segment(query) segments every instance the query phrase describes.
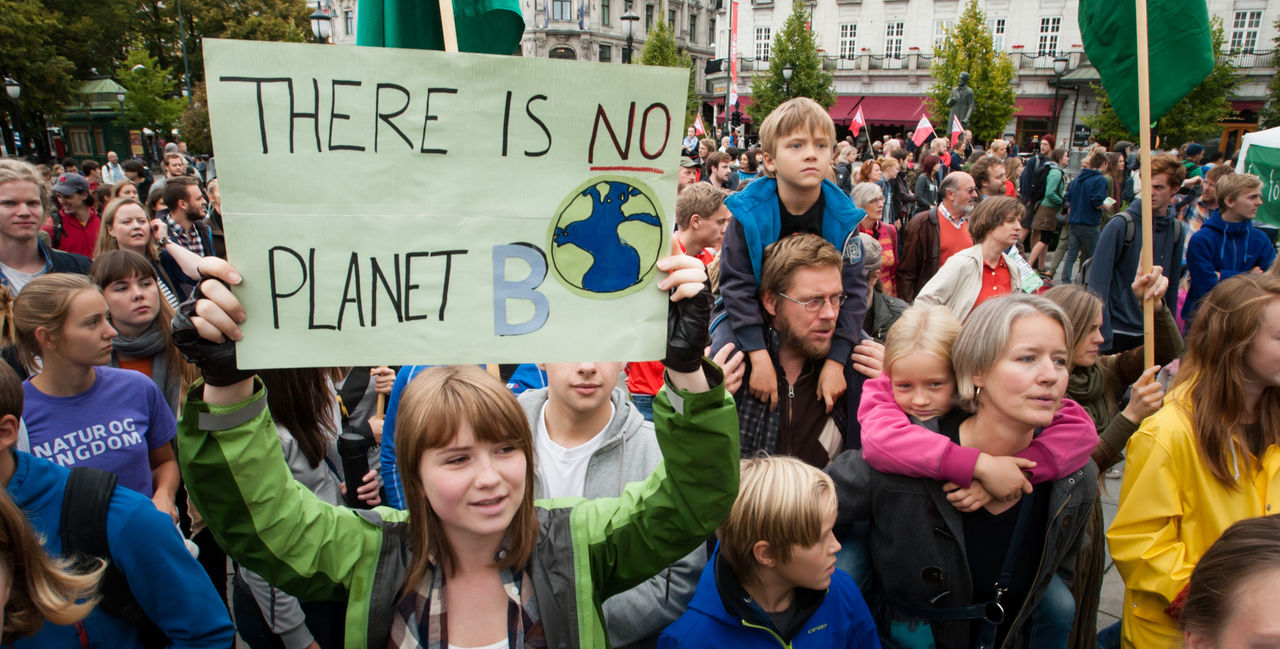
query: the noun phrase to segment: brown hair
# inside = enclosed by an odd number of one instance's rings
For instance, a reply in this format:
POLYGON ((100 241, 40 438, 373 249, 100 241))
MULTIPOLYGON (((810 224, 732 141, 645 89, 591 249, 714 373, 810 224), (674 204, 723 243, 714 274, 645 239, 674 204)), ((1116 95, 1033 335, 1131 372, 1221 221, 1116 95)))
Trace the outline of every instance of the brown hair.
POLYGON ((1085 157, 1085 164, 1090 168, 1101 172, 1107 161, 1107 152, 1101 147, 1096 147, 1085 157))
POLYGON ((697 215, 704 219, 710 219, 720 208, 723 204, 728 192, 709 183, 699 183, 688 186, 677 196, 676 213, 676 221, 679 229, 688 229, 692 215, 697 215))
POLYGON ((1266 308, 1280 296, 1280 279, 1266 275, 1240 274, 1222 281, 1201 300, 1187 342, 1187 352, 1172 386, 1187 386, 1189 399, 1178 404, 1191 419, 1195 438, 1204 462, 1216 478, 1226 486, 1238 487, 1234 452, 1237 445, 1249 453, 1249 461, 1256 461, 1270 445, 1280 443, 1280 388, 1270 386, 1263 388, 1256 414, 1261 425, 1256 436, 1241 421, 1246 415, 1244 390, 1246 357, 1260 328, 1266 308))
POLYGON ((1174 156, 1166 154, 1162 154, 1151 157, 1151 177, 1161 174, 1167 175, 1175 190, 1179 187, 1185 178, 1186 169, 1174 156))
MULTIPOLYGON (((1070 284, 1059 284, 1041 295, 1061 307, 1072 324, 1072 336, 1068 341, 1069 349, 1073 355, 1088 337, 1104 305, 1101 299, 1089 289, 1082 285, 1070 284)), ((1110 397, 1110 391, 1103 391, 1110 397)))
POLYGON ((1243 586, 1251 579, 1276 579, 1280 574, 1280 514, 1241 520, 1232 525, 1214 542, 1197 563, 1191 575, 1180 619, 1181 629, 1204 636, 1215 637, 1237 603, 1243 586))
POLYGON ((866 160, 859 168, 856 180, 858 183, 871 182, 870 178, 876 167, 879 167, 883 174, 883 167, 881 164, 879 159, 866 160))
POLYGON ((71 302, 80 293, 87 290, 98 291, 97 287, 84 275, 68 273, 51 273, 34 278, 25 285, 13 304, 13 317, 21 362, 33 374, 36 370, 35 360, 42 352, 36 336, 36 329, 43 328, 53 335, 59 334, 64 326, 71 302))
MULTIPOLYGON (((267 393, 268 409, 273 419, 287 430, 297 443, 299 449, 311 467, 315 468, 324 460, 328 441, 335 438, 338 431, 338 422, 334 421, 333 413, 336 406, 336 396, 330 382, 335 370, 324 368, 303 368, 299 369, 266 369, 257 371, 267 393)), ((348 487, 359 482, 360 476, 346 476, 348 487)))
POLYGON ((792 276, 796 270, 803 268, 824 268, 831 267, 842 268, 843 258, 833 245, 820 236, 808 233, 802 233, 786 237, 769 245, 764 251, 760 287, 760 294, 769 293, 778 294, 789 290, 792 276))
POLYGON ((134 182, 127 179, 124 179, 111 186, 111 191, 110 198, 113 199, 119 198, 121 193, 126 186, 136 186, 134 182))
POLYGON ((971 165, 969 172, 979 187, 985 186, 990 179, 991 172, 992 168, 1003 164, 999 159, 992 155, 984 155, 971 165))
POLYGON ((162 195, 166 208, 171 211, 175 211, 179 200, 190 202, 190 197, 187 188, 190 186, 195 186, 199 192, 199 183, 194 177, 188 176, 176 176, 166 180, 163 187, 163 191, 162 195))
POLYGON ((775 156, 777 151, 776 147, 779 140, 798 131, 823 133, 829 146, 833 146, 836 139, 834 123, 826 110, 812 99, 805 97, 797 97, 780 104, 765 118, 760 127, 760 145, 763 151, 771 157, 775 156))
POLYGON ((174 310, 159 287, 160 280, 152 263, 137 253, 129 250, 111 250, 98 255, 91 264, 88 273, 100 290, 104 291, 114 282, 136 278, 149 278, 157 282, 158 306, 155 322, 165 341, 164 355, 172 374, 178 377, 181 393, 199 377, 198 369, 189 364, 173 342, 171 324, 174 314, 174 310))
POLYGON ((979 203, 968 220, 968 228, 974 243, 981 243, 989 233, 1004 223, 1020 219, 1025 209, 1017 198, 1005 196, 998 196, 988 198, 979 203))
POLYGON ((728 562, 739 581, 749 585, 758 582, 754 546, 761 541, 767 542, 773 556, 779 564, 790 561, 793 549, 812 546, 821 539, 823 532, 823 519, 837 505, 833 480, 820 470, 792 457, 774 456, 741 460, 739 491, 728 516, 717 529, 721 554, 728 562))
MULTIPOLYGON (((6 493, 0 495, 0 568, 9 583, 8 601, 4 607, 3 626, 0 633, 7 644, 36 633, 46 620, 58 625, 71 625, 84 619, 98 603, 97 586, 106 564, 99 560, 85 574, 74 574, 69 570, 70 562, 65 559, 54 559, 46 552, 39 537, 24 514, 6 493)), ((6 366, 0 372, 6 391, 15 387, 21 393, 20 383, 12 369, 6 366)))
MULTIPOLYGON (((127 198, 116 198, 107 205, 101 216, 102 231, 97 238, 95 246, 95 257, 106 252, 120 249, 118 242, 111 233, 117 213, 123 206, 132 204, 137 206, 143 210, 143 214, 148 220, 148 233, 149 231, 151 214, 145 205, 138 200, 127 198)), ((159 247, 154 237, 149 235, 149 242, 146 248, 146 258, 150 261, 159 262, 159 247)))
POLYGON ((732 163, 733 158, 729 153, 716 151, 708 155, 706 162, 708 177, 711 170, 719 165, 721 162, 732 163))
POLYGON ((931 175, 935 171, 937 166, 941 162, 941 158, 937 155, 931 154, 924 158, 920 165, 921 169, 920 173, 924 175, 931 175))
POLYGON ((404 588, 407 592, 417 587, 429 574, 432 562, 438 562, 447 570, 453 570, 456 555, 443 531, 442 522, 428 501, 419 470, 420 459, 427 450, 448 446, 464 423, 471 427, 478 441, 515 444, 526 457, 525 489, 519 508, 508 528, 505 553, 496 563, 499 568, 519 567, 527 564, 537 540, 538 528, 533 502, 534 477, 532 436, 526 415, 509 390, 485 371, 475 366, 438 366, 422 371, 405 389, 399 406, 395 445, 409 513, 413 556, 404 588))
POLYGON ((1216 182, 1224 176, 1235 173, 1234 169, 1232 166, 1225 164, 1217 164, 1208 170, 1205 174, 1205 180, 1216 182))

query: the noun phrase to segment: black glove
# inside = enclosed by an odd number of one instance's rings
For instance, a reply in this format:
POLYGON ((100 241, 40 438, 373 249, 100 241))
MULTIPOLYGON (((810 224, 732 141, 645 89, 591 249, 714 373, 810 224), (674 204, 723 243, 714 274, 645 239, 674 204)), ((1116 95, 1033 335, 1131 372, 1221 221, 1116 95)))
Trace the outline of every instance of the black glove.
POLYGON ((673 371, 689 373, 700 369, 709 336, 710 316, 713 304, 709 283, 704 283, 702 290, 694 296, 675 302, 668 302, 668 330, 666 356, 663 360, 664 366, 673 371))
POLYGON ((191 320, 195 313, 195 303, 204 297, 201 286, 205 280, 211 279, 222 282, 215 278, 203 276, 187 300, 180 305, 172 321, 172 335, 175 345, 188 361, 199 368, 207 385, 222 387, 233 385, 254 376, 254 372, 239 370, 236 365, 235 343, 229 340, 222 343, 217 343, 201 338, 191 320))

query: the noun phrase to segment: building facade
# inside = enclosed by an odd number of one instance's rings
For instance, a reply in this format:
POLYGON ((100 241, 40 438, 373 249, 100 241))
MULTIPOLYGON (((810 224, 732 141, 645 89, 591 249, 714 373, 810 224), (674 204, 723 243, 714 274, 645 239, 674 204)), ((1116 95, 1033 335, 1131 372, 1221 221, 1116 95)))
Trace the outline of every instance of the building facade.
MULTIPOLYGON (((861 108, 873 135, 907 133, 924 114, 923 96, 934 82, 929 70, 934 49, 966 7, 964 0, 800 0, 809 12, 826 69, 832 73, 839 100, 829 111, 842 131, 848 128, 855 110, 861 108)), ((1077 20, 1078 0, 982 0, 981 4, 996 48, 1012 56, 1018 110, 1004 132, 1024 147, 1033 134, 1055 133, 1059 142, 1087 142, 1088 132, 1080 118, 1097 110, 1097 99, 1091 87, 1099 76, 1084 54, 1077 20)), ((1226 37, 1224 57, 1230 57, 1242 78, 1232 102, 1240 116, 1224 125, 1223 149, 1234 148, 1242 131, 1255 129, 1268 84, 1276 70, 1271 53, 1280 3, 1263 0, 1208 0, 1210 14, 1222 20, 1226 37)), ((771 43, 794 7, 789 0, 742 0, 737 4, 740 107, 750 101, 751 75, 768 69, 771 43)), ((723 72, 711 74, 700 90, 719 116, 728 90, 728 65, 723 72)), ((717 21, 716 57, 727 57, 731 4, 726 1, 717 21)))

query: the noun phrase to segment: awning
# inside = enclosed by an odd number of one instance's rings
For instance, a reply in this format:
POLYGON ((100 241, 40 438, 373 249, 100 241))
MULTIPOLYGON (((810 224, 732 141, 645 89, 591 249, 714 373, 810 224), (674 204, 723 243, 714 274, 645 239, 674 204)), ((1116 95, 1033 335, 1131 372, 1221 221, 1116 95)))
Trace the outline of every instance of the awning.
MULTIPOLYGON (((742 113, 742 118, 743 122, 748 123, 752 122, 746 111, 747 106, 749 106, 751 102, 751 97, 739 96, 738 106, 742 113)), ((717 121, 721 123, 725 121, 727 114, 732 111, 727 111, 721 108, 717 116, 717 121)), ((723 105, 723 98, 719 98, 720 100, 719 104, 723 105)), ((712 103, 716 103, 715 100, 711 100, 712 103)))
POLYGON ((1255 110, 1260 110, 1264 104, 1264 100, 1231 100, 1230 103, 1233 110, 1238 111, 1255 110))
POLYGON ((1052 118, 1054 114, 1054 98, 1017 98, 1015 105, 1018 109, 1015 113, 1015 117, 1030 118, 1052 118))
POLYGON ((869 125, 904 124, 915 125, 925 113, 923 102, 924 98, 919 96, 847 96, 840 98, 830 111, 835 123, 849 124, 858 108, 861 108, 864 117, 869 125))

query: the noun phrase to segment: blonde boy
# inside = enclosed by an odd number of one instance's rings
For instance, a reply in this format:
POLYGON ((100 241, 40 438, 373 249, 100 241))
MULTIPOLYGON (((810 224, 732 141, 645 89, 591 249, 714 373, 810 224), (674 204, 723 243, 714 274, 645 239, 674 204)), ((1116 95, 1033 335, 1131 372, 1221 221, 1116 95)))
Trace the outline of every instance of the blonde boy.
POLYGON ((659 648, 730 647, 737 649, 777 647, 780 642, 796 649, 815 647, 857 647, 870 649, 879 647, 874 623, 859 590, 848 575, 835 569, 836 553, 840 548, 833 530, 838 512, 834 484, 828 475, 792 457, 762 457, 743 461, 739 494, 729 516, 718 529, 719 549, 705 569, 686 614, 665 630, 659 641, 659 648))

